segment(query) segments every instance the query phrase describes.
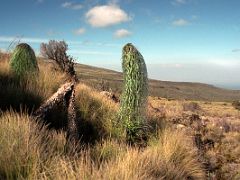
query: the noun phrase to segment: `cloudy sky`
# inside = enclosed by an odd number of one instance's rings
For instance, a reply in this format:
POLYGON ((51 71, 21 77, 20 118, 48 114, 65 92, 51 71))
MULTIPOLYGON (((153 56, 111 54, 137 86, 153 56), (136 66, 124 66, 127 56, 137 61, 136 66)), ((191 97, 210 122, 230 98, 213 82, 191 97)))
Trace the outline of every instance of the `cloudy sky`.
POLYGON ((61 0, 6 0, 0 2, 0 15, 1 19, 0 30, 0 48, 2 51, 7 50, 11 42, 28 42, 35 50, 37 54, 39 51, 39 43, 46 42, 50 39, 65 40, 69 45, 69 54, 76 58, 78 62, 86 64, 109 68, 121 71, 121 49, 123 45, 129 42, 133 43, 140 51, 144 57, 148 67, 149 77, 157 79, 175 81, 187 81, 208 83, 230 88, 240 88, 240 1, 236 0, 130 0, 75 0, 71 1, 61 0))

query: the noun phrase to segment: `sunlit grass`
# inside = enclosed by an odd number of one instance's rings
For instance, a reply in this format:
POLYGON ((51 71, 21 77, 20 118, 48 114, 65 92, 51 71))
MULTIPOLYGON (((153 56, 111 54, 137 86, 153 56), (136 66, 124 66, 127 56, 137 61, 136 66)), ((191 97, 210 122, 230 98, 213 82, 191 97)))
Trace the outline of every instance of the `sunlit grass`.
MULTIPOLYGON (((177 117, 181 118, 186 114, 197 114, 208 123, 206 127, 209 131, 204 138, 216 138, 215 147, 206 151, 206 158, 212 165, 216 164, 218 169, 212 173, 212 177, 224 177, 238 178, 239 158, 239 111, 233 108, 231 103, 195 101, 201 109, 197 111, 193 108, 184 108, 184 104, 188 104, 192 101, 174 100, 149 97, 149 103, 148 122, 153 126, 147 147, 143 148, 128 146, 125 141, 125 135, 118 118, 119 104, 103 96, 97 90, 79 82, 76 88, 76 98, 77 112, 80 124, 81 142, 77 148, 66 142, 66 134, 64 126, 57 130, 53 128, 49 129, 50 124, 37 123, 30 113, 56 91, 60 85, 66 81, 65 75, 55 69, 52 63, 39 61, 40 72, 37 79, 30 79, 20 84, 9 70, 8 59, 0 60, 0 155, 0 179, 91 179, 127 179, 205 179, 206 170, 193 141, 193 137, 187 136, 184 132, 171 127, 170 120, 177 117), (226 124, 230 124, 230 132, 225 132, 219 127, 226 124)), ((62 122, 61 116, 56 116, 55 123, 62 122)))

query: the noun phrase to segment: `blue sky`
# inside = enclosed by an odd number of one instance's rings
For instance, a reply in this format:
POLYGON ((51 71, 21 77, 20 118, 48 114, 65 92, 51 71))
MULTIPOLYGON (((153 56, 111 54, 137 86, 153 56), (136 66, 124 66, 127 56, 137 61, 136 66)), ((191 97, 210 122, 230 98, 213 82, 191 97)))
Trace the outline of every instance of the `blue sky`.
POLYGON ((128 0, 72 0, 5 0, 0 3, 0 14, 1 18, 0 33, 0 47, 2 51, 7 50, 9 45, 14 39, 29 43, 35 50, 37 54, 39 51, 39 43, 46 42, 50 39, 65 40, 69 45, 69 54, 76 58, 78 62, 86 64, 109 68, 121 71, 121 49, 123 45, 129 42, 135 44, 145 58, 148 67, 149 77, 157 79, 175 81, 187 81, 208 83, 231 88, 235 88, 240 87, 240 40, 240 14, 239 10, 240 4, 240 0, 128 0))

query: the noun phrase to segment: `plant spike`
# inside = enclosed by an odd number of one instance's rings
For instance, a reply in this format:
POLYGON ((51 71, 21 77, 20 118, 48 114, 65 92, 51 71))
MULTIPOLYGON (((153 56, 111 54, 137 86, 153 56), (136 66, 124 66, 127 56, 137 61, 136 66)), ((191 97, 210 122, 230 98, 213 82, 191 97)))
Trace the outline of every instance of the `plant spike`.
POLYGON ((27 44, 25 43, 20 43, 22 44, 18 44, 14 50, 12 56, 11 55, 10 65, 11 69, 15 74, 16 75, 21 78, 26 77, 29 73, 34 74, 34 73, 36 74, 39 70, 36 57, 34 52, 32 48, 27 44))
POLYGON ((123 93, 121 98, 120 119, 125 125, 126 131, 126 139, 129 144, 135 144, 138 140, 142 141, 146 136, 144 127, 146 122, 146 106, 148 94, 148 84, 147 69, 143 57, 137 49, 130 43, 128 43, 123 47, 122 56, 122 65, 124 81, 124 86, 123 93))

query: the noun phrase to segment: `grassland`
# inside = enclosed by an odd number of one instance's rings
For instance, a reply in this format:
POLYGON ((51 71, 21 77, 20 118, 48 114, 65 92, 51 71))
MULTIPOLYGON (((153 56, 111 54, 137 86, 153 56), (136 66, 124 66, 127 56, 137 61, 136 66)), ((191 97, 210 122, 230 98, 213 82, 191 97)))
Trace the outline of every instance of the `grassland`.
POLYGON ((39 59, 40 73, 37 79, 30 79, 20 84, 9 70, 8 63, 9 56, 1 56, 0 66, 0 179, 121 179, 125 180, 132 179, 180 179, 240 179, 240 116, 239 111, 234 108, 230 102, 218 102, 185 100, 181 98, 175 100, 168 98, 154 95, 149 97, 148 108, 148 122, 150 126, 149 139, 147 146, 142 148, 128 146, 124 139, 125 135, 116 120, 119 104, 113 101, 99 92, 105 82, 99 83, 100 79, 107 78, 114 77, 119 78, 119 84, 112 86, 114 92, 119 93, 121 77, 115 71, 104 71, 83 65, 77 65, 77 69, 81 82, 77 85, 76 92, 77 113, 81 123, 81 140, 79 145, 70 144, 66 142, 66 116, 61 108, 54 110, 45 122, 35 120, 31 114, 41 103, 54 93, 61 84, 66 81, 65 75, 59 72, 52 63, 46 63, 39 59), (114 72, 116 76, 110 75, 114 72))
MULTIPOLYGON (((216 87, 211 85, 199 83, 181 82, 175 82, 155 80, 150 80, 149 84, 150 86, 150 95, 154 97, 161 97, 169 99, 186 100, 190 100, 213 101, 227 101, 229 102, 240 99, 240 91, 236 90, 229 90, 216 87)), ((121 93, 122 81, 123 81, 122 77, 122 73, 102 68, 99 68, 81 64, 76 64, 76 70, 78 73, 78 75, 82 82, 92 87, 99 89, 103 88, 108 89, 112 89, 115 93, 119 94, 121 93)))

